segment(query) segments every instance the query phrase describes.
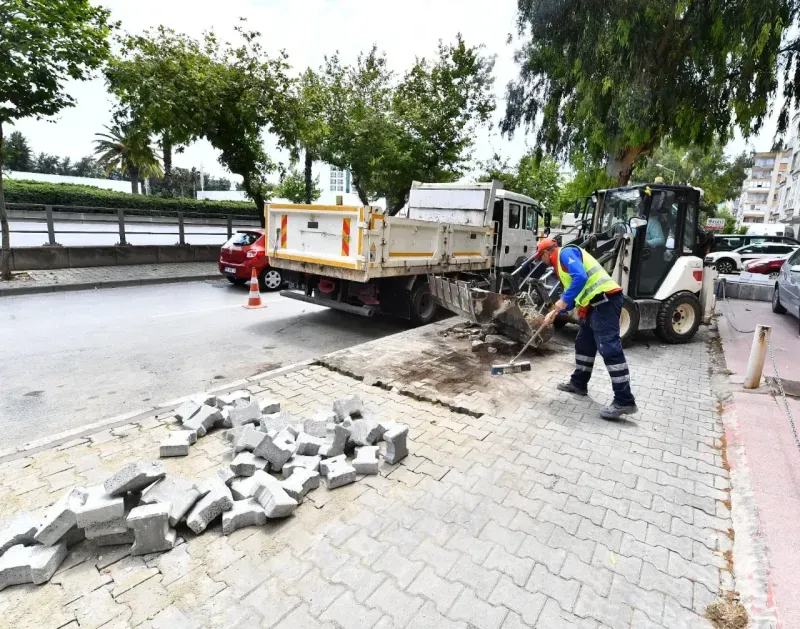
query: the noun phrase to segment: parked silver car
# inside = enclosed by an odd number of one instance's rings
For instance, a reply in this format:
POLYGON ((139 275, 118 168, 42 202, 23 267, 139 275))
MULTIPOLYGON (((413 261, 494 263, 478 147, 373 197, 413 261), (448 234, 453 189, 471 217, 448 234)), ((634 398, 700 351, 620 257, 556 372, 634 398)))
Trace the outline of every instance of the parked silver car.
POLYGON ((789 313, 800 319, 800 250, 796 250, 786 261, 781 268, 780 274, 776 283, 772 301, 772 311, 779 314, 789 313))

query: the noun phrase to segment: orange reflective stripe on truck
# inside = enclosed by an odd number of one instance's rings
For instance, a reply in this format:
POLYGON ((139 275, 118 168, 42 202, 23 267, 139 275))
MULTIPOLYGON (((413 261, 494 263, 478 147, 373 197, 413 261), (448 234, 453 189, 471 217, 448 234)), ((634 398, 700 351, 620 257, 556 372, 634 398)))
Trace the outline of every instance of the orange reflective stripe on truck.
POLYGON ((280 240, 281 244, 281 248, 287 248, 288 224, 288 215, 284 214, 283 213, 281 221, 281 236, 280 240))
POLYGON ((343 218, 342 225, 342 234, 341 255, 344 257, 349 257, 350 247, 350 232, 351 218, 343 218))

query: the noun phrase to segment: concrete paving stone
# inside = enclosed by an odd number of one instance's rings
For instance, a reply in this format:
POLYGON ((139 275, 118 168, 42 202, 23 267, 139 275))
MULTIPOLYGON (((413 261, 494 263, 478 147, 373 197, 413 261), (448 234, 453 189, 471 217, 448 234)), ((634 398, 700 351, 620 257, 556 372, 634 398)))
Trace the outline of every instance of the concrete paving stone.
POLYGON ((311 615, 308 606, 304 605, 300 605, 291 612, 275 626, 275 629, 306 629, 313 627, 316 629, 335 629, 334 625, 330 623, 321 624, 318 620, 311 615))
POLYGON ((395 579, 399 586, 404 589, 410 584, 417 575, 424 568, 425 564, 420 561, 412 561, 405 556, 396 548, 392 546, 371 565, 372 569, 383 573, 395 579))
POLYGON ((603 543, 616 552, 620 552, 621 542, 624 533, 619 530, 608 530, 594 524, 589 520, 585 518, 581 522, 576 533, 576 537, 600 543, 603 543))
POLYGON ((260 410, 262 414, 267 415, 278 413, 281 411, 281 403, 278 399, 272 398, 266 397, 268 398, 260 398, 259 401, 260 410))
POLYGON ((378 446, 372 446, 369 445, 356 448, 356 455, 351 463, 357 474, 370 475, 377 475, 379 472, 378 446))
POLYGON ((595 525, 600 526, 606 515, 606 508, 589 504, 587 504, 588 500, 581 500, 571 495, 567 500, 564 509, 565 513, 579 515, 589 520, 595 525))
POLYGON ((50 582, 61 587, 63 594, 61 598, 63 605, 68 605, 77 599, 91 592, 112 582, 112 575, 98 571, 92 562, 85 561, 66 570, 62 569, 64 565, 51 577, 50 582))
POLYGON ((323 439, 327 436, 328 426, 336 422, 337 418, 335 412, 324 410, 320 410, 313 418, 305 420, 303 424, 303 428, 305 433, 313 437, 323 439))
POLYGON ((322 577, 318 570, 311 570, 300 579, 286 588, 286 592, 291 595, 297 596, 307 605, 309 613, 317 617, 323 612, 340 596, 345 592, 345 587, 332 584, 322 577))
POLYGON ((696 555, 692 562, 688 562, 676 553, 670 552, 667 568, 667 572, 670 576, 678 578, 684 577, 695 583, 700 583, 704 585, 711 591, 718 591, 720 584, 720 571, 715 565, 698 565, 696 555))
POLYGON ((347 442, 350 436, 350 429, 341 424, 335 424, 333 427, 333 435, 331 441, 327 441, 320 447, 319 452, 323 459, 340 456, 344 453, 347 442))
POLYGON ((241 528, 252 526, 262 526, 266 524, 267 518, 265 511, 254 498, 248 498, 244 500, 234 501, 232 509, 222 514, 222 531, 224 535, 228 535, 241 528))
POLYGON ((197 442, 197 432, 189 430, 176 430, 169 433, 167 437, 159 444, 159 456, 162 458, 188 456, 190 451, 190 446, 197 442))
MULTIPOLYGON (((672 597, 686 607, 691 607, 693 595, 693 586, 692 582, 685 578, 675 577, 669 575, 656 569, 652 564, 645 562, 643 565, 638 585, 644 589, 648 590, 657 591, 672 597)), ((670 553, 675 556, 680 557, 674 553, 670 553)))
POLYGON ((253 476, 257 470, 268 471, 269 462, 257 456, 251 452, 243 451, 236 455, 230 464, 231 471, 237 476, 253 476))
POLYGON ((234 444, 234 453, 238 453, 244 451, 254 452, 268 436, 265 433, 248 423, 241 431, 236 434, 234 444))
POLYGON ((542 564, 536 564, 532 573, 525 586, 526 589, 531 592, 539 592, 557 601, 562 609, 571 612, 574 607, 581 584, 579 581, 570 579, 563 578, 552 573, 542 564))
POLYGON ((685 537, 681 537, 666 533, 651 525, 648 525, 646 543, 651 546, 660 546, 673 551, 681 555, 686 561, 691 561, 692 553, 692 539, 685 537))
POLYGON ((75 512, 77 526, 84 529, 93 526, 121 520, 125 514, 125 503, 123 497, 113 497, 108 494, 103 485, 88 488, 86 500, 82 506, 77 508, 75 512))
POLYGON ((257 471, 252 477, 236 478, 230 483, 230 488, 233 499, 238 500, 242 500, 247 498, 254 497, 256 488, 262 483, 272 480, 278 482, 274 477, 270 476, 267 472, 261 471, 257 471))
POLYGON ((644 561, 649 562, 659 569, 663 571, 667 570, 669 551, 665 546, 655 546, 651 544, 639 542, 627 534, 623 536, 622 547, 626 556, 638 558, 644 561))
POLYGON ((288 495, 281 485, 281 482, 265 474, 256 481, 253 497, 261 506, 269 519, 286 517, 292 514, 296 510, 298 503, 288 495))
POLYGON ((224 439, 230 443, 235 443, 239 436, 244 432, 245 432, 246 426, 241 426, 241 427, 229 429, 224 432, 224 439))
POLYGON ((62 542, 51 546, 31 546, 15 545, 8 549, 0 559, 0 592, 9 586, 29 583, 37 585, 48 582, 67 555, 66 543, 62 542))
POLYGON ((518 557, 511 553, 509 553, 500 546, 496 546, 492 550, 482 565, 488 569, 496 569, 511 577, 516 584, 523 587, 532 572, 534 562, 526 558, 518 557))
POLYGON ((392 619, 395 627, 404 627, 422 606, 423 599, 406 593, 397 588, 391 580, 387 578, 377 589, 366 602, 366 606, 378 608, 392 619))
POLYGON ((356 481, 356 469, 349 463, 344 454, 340 454, 332 458, 322 460, 320 464, 320 474, 326 478, 328 489, 333 489, 356 481))
POLYGON ((176 418, 181 422, 187 421, 200 411, 202 404, 194 400, 187 400, 180 405, 173 413, 176 418))
MULTIPOLYGON (((151 559, 147 559, 146 566, 149 568, 157 568, 162 576, 162 584, 165 588, 201 565, 201 560, 192 556, 189 552, 189 543, 184 543, 177 546, 170 552, 158 554, 151 559)), ((89 562, 85 562, 90 566, 89 562)))
MULTIPOLYGON (((355 415, 360 416, 363 409, 363 404, 361 398, 356 395, 338 399, 333 402, 332 409, 340 423, 342 421, 346 418, 355 415)), ((371 445, 369 444, 361 444, 364 445, 371 445)))
POLYGON ((587 587, 582 587, 573 612, 576 616, 584 618, 592 618, 613 629, 629 629, 631 624, 633 609, 624 602, 617 600, 611 600, 606 597, 598 595, 594 589, 587 587))
POLYGON ((366 567, 356 558, 350 558, 337 570, 332 575, 329 580, 335 583, 339 583, 345 585, 354 595, 357 601, 363 604, 387 577, 366 567))
POLYGON ((131 589, 141 583, 159 574, 157 568, 150 568, 143 557, 134 557, 129 555, 112 564, 107 570, 114 580, 114 587, 112 590, 112 594, 115 598, 131 589))
POLYGON ((126 592, 115 597, 115 602, 127 606, 131 611, 131 615, 128 621, 128 626, 136 626, 153 618, 156 614, 170 605, 174 600, 160 582, 160 576, 155 576, 130 589, 126 592))
POLYGON ((510 553, 516 553, 525 539, 526 534, 520 531, 515 531, 501 525, 495 521, 489 521, 480 533, 480 539, 498 544, 504 547, 510 553))
POLYGON ((36 543, 35 536, 41 522, 28 513, 20 513, 11 518, 0 523, 0 555, 4 554, 9 548, 19 545, 32 545, 36 543))
POLYGON ((234 428, 248 424, 258 424, 260 420, 262 413, 259 402, 254 399, 238 399, 231 405, 227 407, 228 415, 228 428, 234 428))
POLYGON ((258 587, 262 583, 272 576, 272 570, 259 558, 253 558, 245 556, 230 565, 225 569, 215 575, 214 581, 223 583, 236 592, 239 598, 243 598, 258 587))
POLYGON ((645 613, 651 621, 658 623, 662 622, 666 597, 662 592, 647 590, 631 584, 623 577, 619 575, 615 575, 609 596, 609 601, 617 601, 625 603, 631 607, 645 613))
POLYGON ((719 594, 709 590, 703 585, 699 583, 695 583, 693 586, 693 609, 696 614, 704 615, 708 606, 719 598, 719 594))
POLYGON ((614 551, 605 545, 598 543, 591 561, 592 566, 609 570, 614 573, 623 575, 628 581, 634 584, 639 582, 643 562, 641 558, 627 556, 614 551))
POLYGON ((647 509, 636 503, 632 503, 627 517, 634 521, 643 521, 653 525, 665 532, 670 532, 672 517, 680 507, 673 504, 671 512, 669 511, 657 510, 655 507, 656 503, 660 504, 663 499, 657 496, 654 499, 654 509, 647 509))
POLYGON ((454 620, 462 620, 479 629, 499 629, 509 611, 504 606, 496 607, 479 599, 471 589, 465 588, 456 600, 447 615, 454 620))
POLYGON ((579 557, 583 562, 588 563, 593 555, 596 543, 592 540, 581 539, 566 532, 563 528, 556 526, 547 542, 550 547, 562 549, 579 557))
POLYGON ((549 522, 541 521, 523 511, 518 511, 508 525, 509 529, 523 532, 542 543, 546 542, 551 536, 556 527, 553 523, 549 522))
POLYGON ((74 615, 81 629, 85 628, 94 629, 110 624, 116 618, 129 616, 131 612, 128 607, 115 601, 107 588, 101 587, 83 596, 67 606, 74 615))
POLYGON ((282 482, 282 486, 285 492, 294 500, 299 504, 308 492, 318 487, 320 482, 320 473, 303 467, 297 467, 289 478, 282 482))
POLYGON ((173 476, 167 476, 150 486, 142 493, 141 502, 145 504, 161 504, 169 506, 169 526, 173 528, 182 521, 191 508, 209 491, 210 487, 201 487, 189 480, 173 476))
POLYGON ((202 625, 188 616, 175 605, 171 605, 159 611, 151 620, 142 625, 142 629, 203 629, 202 625))
POLYGON ((376 540, 368 535, 363 531, 359 531, 344 543, 343 548, 356 556, 360 557, 363 565, 369 567, 389 549, 389 543, 376 540))
MULTIPOLYGON (((543 608, 535 625, 536 629, 597 629, 598 625, 594 620, 584 618, 580 618, 562 609, 556 601, 552 599, 547 599, 543 608)), ((503 629, 512 629, 513 625, 508 625, 504 624, 503 629)))
POLYGON ((446 548, 466 554, 475 562, 480 564, 484 561, 494 546, 494 542, 482 540, 472 535, 463 528, 458 527, 454 535, 446 542, 446 548))
POLYGON ((205 530, 212 522, 224 512, 233 508, 233 501, 230 489, 220 482, 212 485, 209 492, 198 501, 191 509, 186 518, 187 525, 196 535, 205 530))
POLYGON ((422 496, 412 505, 414 509, 419 509, 429 514, 434 517, 441 519, 452 509, 453 503, 436 497, 436 488, 441 489, 441 484, 428 478, 419 483, 416 489, 423 492, 422 496))
POLYGON ((298 468, 303 468, 309 471, 318 472, 322 458, 318 455, 308 455, 294 454, 284 465, 282 469, 283 478, 286 479, 290 478, 294 470, 298 468))
POLYGON ((134 531, 135 539, 131 552, 133 556, 168 551, 174 547, 176 540, 176 531, 169 526, 170 512, 170 504, 148 504, 137 507, 131 511, 126 520, 128 527, 134 531))
POLYGON ((566 579, 576 580, 592 588, 601 596, 608 596, 611 586, 613 578, 613 574, 608 570, 602 567, 593 566, 582 561, 573 554, 568 554, 560 572, 560 576, 566 579))
POLYGON ((323 438, 314 436, 304 431, 296 435, 296 450, 298 455, 303 455, 310 456, 317 455, 321 446, 325 443, 323 438))
POLYGON ((351 592, 346 591, 338 598, 320 615, 319 620, 323 622, 334 622, 344 629, 371 629, 378 621, 382 615, 378 610, 372 609, 358 603, 351 592))
POLYGON ((103 486, 108 495, 114 497, 122 496, 129 492, 141 491, 154 482, 162 478, 166 475, 163 465, 159 460, 154 462, 142 462, 130 463, 118 472, 107 479, 103 486))
POLYGON ((646 521, 640 520, 635 520, 619 516, 616 512, 609 510, 607 513, 602 525, 605 529, 621 531, 630 535, 642 543, 646 541, 648 525, 646 521))
POLYGON ((433 603, 428 601, 421 607, 406 626, 406 629, 467 629, 467 624, 462 621, 453 621, 440 614, 433 603))
POLYGON ((236 476, 232 470, 228 467, 218 469, 216 475, 217 479, 224 483, 225 485, 230 487, 231 483, 236 479, 236 476))
POLYGON ((389 464, 396 464, 408 455, 408 451, 407 442, 409 434, 409 427, 406 425, 399 425, 383 433, 383 438, 387 445, 387 449, 384 455, 384 460, 389 464))
POLYGON ((198 412, 188 419, 182 422, 181 427, 182 429, 196 432, 199 438, 204 437, 216 424, 221 422, 222 416, 219 409, 206 405, 202 405, 198 412))
POLYGON ((407 591, 412 594, 417 594, 422 596, 431 600, 439 613, 446 614, 452 604, 463 589, 463 585, 459 583, 454 583, 440 577, 430 566, 426 566, 408 587, 407 591))
POLYGON ((532 592, 521 588, 514 584, 505 574, 500 580, 487 601, 496 606, 504 606, 519 614, 529 626, 535 625, 539 615, 547 599, 545 595, 539 592, 532 592))
POLYGON ((271 469, 277 470, 281 470, 283 466, 290 458, 294 453, 294 442, 280 439, 276 436, 274 438, 267 434, 253 451, 254 455, 268 461, 271 469))

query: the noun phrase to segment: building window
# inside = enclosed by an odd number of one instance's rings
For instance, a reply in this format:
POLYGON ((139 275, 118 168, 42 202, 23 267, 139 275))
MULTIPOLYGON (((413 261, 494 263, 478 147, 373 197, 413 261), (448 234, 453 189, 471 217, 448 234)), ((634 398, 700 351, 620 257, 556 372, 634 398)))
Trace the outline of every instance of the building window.
POLYGON ((330 192, 345 192, 345 174, 344 170, 334 166, 331 166, 330 171, 330 192))

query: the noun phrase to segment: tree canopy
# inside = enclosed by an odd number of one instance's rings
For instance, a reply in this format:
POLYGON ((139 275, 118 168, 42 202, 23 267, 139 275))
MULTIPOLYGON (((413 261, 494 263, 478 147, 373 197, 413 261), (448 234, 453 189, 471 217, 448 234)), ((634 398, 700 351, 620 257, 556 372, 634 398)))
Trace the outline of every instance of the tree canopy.
POLYGON ((149 142, 149 137, 146 132, 129 125, 120 125, 113 127, 106 127, 107 133, 97 133, 95 143, 97 159, 97 164, 105 168, 107 173, 117 169, 123 176, 127 175, 131 182, 131 190, 133 194, 139 194, 139 181, 150 176, 161 176, 163 172, 160 164, 149 142))
MULTIPOLYGON (((735 123, 746 137, 759 131, 778 85, 778 63, 783 31, 797 15, 797 0, 737 0, 733 1, 593 0, 586 2, 554 2, 550 0, 518 0, 518 32, 521 43, 516 56, 521 76, 509 85, 503 131, 509 135, 522 125, 536 129, 537 142, 552 155, 567 156, 585 152, 593 160, 607 160, 609 175, 626 184, 636 158, 653 150, 666 136, 679 147, 706 147, 718 140, 727 141, 735 123)), ((798 97, 792 82, 786 86, 794 97, 798 97)))
POLYGON ((310 194, 308 190, 307 191, 305 173, 300 173, 295 168, 288 172, 274 189, 274 195, 279 198, 287 199, 294 203, 310 203, 317 200, 321 195, 319 176, 312 178, 310 194), (307 192, 309 195, 307 199, 307 192))
POLYGON ((50 116, 74 104, 74 98, 63 89, 68 80, 83 80, 94 70, 100 67, 109 55, 108 37, 114 25, 109 22, 109 10, 91 5, 88 0, 49 0, 32 2, 28 0, 4 0, 0 5, 0 226, 2 230, 2 253, 0 257, 0 272, 4 280, 11 279, 9 254, 10 242, 2 185, 2 160, 4 153, 3 124, 23 118, 50 116))
POLYGON ((478 181, 486 181, 499 180, 503 182, 506 189, 529 196, 540 202, 545 209, 551 209, 557 197, 561 184, 560 166, 557 161, 550 157, 538 157, 535 151, 531 150, 521 158, 516 166, 510 166, 507 160, 503 160, 497 155, 487 162, 480 165, 483 171, 478 181))
POLYGON ((2 164, 11 171, 29 171, 33 164, 33 155, 27 140, 23 134, 18 131, 13 131, 5 141, 3 148, 2 164))

